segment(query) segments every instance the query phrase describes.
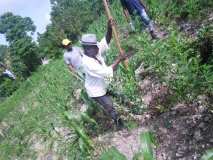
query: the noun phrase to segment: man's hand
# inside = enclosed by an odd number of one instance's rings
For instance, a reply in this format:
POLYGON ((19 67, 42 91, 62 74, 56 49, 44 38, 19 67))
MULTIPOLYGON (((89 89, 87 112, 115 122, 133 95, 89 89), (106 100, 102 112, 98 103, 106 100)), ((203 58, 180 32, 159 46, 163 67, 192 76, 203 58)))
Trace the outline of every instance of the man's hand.
POLYGON ((128 57, 128 55, 124 53, 125 54, 120 54, 118 57, 119 60, 122 61, 126 60, 128 57))
POLYGON ((134 56, 135 49, 134 51, 131 47, 130 50, 127 52, 122 51, 122 53, 120 53, 117 59, 121 59, 119 60, 122 61, 126 60, 132 56, 133 54, 134 56))
POLYGON ((125 54, 123 51, 123 54, 119 54, 119 55, 116 59, 112 65, 113 71, 115 71, 116 70, 119 63, 125 60, 129 57, 129 54, 125 54))
POLYGON ((69 63, 68 67, 71 73, 75 73, 75 71, 74 67, 70 64, 69 63))
POLYGON ((108 20, 108 28, 113 28, 111 27, 116 25, 116 24, 115 20, 111 18, 108 20))

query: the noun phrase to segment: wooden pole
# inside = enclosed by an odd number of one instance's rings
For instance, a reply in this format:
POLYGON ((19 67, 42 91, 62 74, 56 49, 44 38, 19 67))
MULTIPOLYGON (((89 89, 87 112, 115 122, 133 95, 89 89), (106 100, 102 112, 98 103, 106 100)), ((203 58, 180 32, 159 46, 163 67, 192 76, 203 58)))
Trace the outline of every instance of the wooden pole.
MULTIPOLYGON (((112 26, 112 30, 114 35, 115 41, 121 55, 125 54, 123 48, 122 50, 121 46, 117 30, 115 26, 113 24, 112 26)), ((104 5, 107 15, 108 19, 112 19, 113 21, 113 18, 110 11, 109 7, 107 3, 107 0, 103 0, 104 5)), ((124 62, 125 67, 128 68, 128 61, 127 58, 124 62)))

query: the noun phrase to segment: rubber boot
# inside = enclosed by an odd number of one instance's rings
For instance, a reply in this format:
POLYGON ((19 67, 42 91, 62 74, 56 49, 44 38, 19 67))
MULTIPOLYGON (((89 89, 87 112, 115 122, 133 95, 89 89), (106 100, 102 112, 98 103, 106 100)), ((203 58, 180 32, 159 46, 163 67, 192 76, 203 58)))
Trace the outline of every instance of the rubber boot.
POLYGON ((115 117, 117 118, 113 119, 117 129, 119 130, 123 128, 124 126, 123 120, 120 118, 115 117))
POLYGON ((154 31, 153 30, 149 32, 152 38, 153 39, 157 39, 158 38, 154 31))

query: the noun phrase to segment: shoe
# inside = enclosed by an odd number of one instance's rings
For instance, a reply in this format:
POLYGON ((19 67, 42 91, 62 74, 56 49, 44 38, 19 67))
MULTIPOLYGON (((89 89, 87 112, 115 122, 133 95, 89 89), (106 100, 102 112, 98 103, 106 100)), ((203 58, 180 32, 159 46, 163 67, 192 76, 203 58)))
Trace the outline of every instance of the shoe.
POLYGON ((120 118, 116 120, 115 119, 115 124, 117 128, 118 129, 122 129, 124 127, 124 123, 122 119, 120 118))
POLYGON ((157 36, 153 30, 151 31, 150 32, 150 36, 151 34, 152 39, 157 39, 157 36))
POLYGON ((165 38, 167 34, 166 33, 166 32, 154 30, 152 30, 151 32, 150 30, 150 34, 153 40, 154 39, 161 39, 165 38))

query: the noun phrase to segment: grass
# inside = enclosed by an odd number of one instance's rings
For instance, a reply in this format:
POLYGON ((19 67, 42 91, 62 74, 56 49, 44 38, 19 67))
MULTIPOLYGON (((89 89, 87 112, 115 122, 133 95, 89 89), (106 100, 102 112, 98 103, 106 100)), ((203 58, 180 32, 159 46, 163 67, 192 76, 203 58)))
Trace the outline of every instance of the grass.
POLYGON ((102 154, 100 160, 110 160, 108 159, 113 160, 127 160, 125 156, 120 153, 115 147, 110 148, 108 151, 107 151, 102 154))
MULTIPOLYGON (((82 88, 82 84, 71 76, 67 68, 62 60, 57 60, 52 62, 48 66, 43 66, 27 80, 22 85, 15 93, 0 105, 0 128, 5 122, 7 127, 5 127, 0 135, 0 159, 4 160, 11 159, 35 159, 39 152, 33 147, 36 142, 45 147, 44 153, 48 153, 51 151, 57 152, 58 158, 69 157, 69 159, 92 159, 82 151, 82 140, 75 132, 85 138, 84 133, 80 130, 64 115, 65 111, 70 112, 75 114, 77 109, 76 102, 73 93, 77 88, 82 88), (64 138, 54 133, 56 127, 68 127, 72 133, 74 138, 64 142, 64 138), (60 146, 55 149, 54 146, 60 146)), ((156 10, 157 1, 153 0, 148 0, 147 4, 150 9, 150 13, 170 33, 166 40, 151 41, 149 35, 145 32, 139 32, 141 29, 137 25, 137 33, 131 34, 127 39, 121 38, 123 48, 127 49, 130 46, 136 49, 136 54, 129 60, 129 71, 125 70, 124 66, 120 65, 110 89, 116 92, 121 93, 130 101, 134 102, 135 106, 132 108, 132 112, 141 113, 140 107, 142 103, 137 87, 137 83, 134 76, 134 71, 142 61, 145 65, 145 67, 151 69, 155 74, 159 76, 160 80, 168 85, 173 91, 176 102, 184 99, 189 100, 200 94, 212 93, 213 89, 212 63, 201 65, 198 53, 191 45, 197 40, 191 39, 182 33, 179 32, 178 27, 175 22, 170 19, 174 14, 179 6, 164 0, 156 10), (164 14, 168 11, 171 15, 167 17, 164 14), (165 3, 169 3, 168 7, 165 10, 165 3)), ((98 20, 93 23, 88 30, 88 32, 96 33, 99 39, 104 36, 107 23, 107 18, 101 15, 98 20)), ((119 2, 114 2, 112 6, 113 14, 120 28, 126 28, 127 24, 122 14, 122 10, 119 6, 119 2)), ((106 55, 107 63, 111 64, 119 52, 112 41, 110 50, 106 55)), ((186 9, 192 17, 197 15, 190 14, 197 10, 197 5, 193 7, 193 0, 184 5, 186 9)), ((129 126, 134 128, 134 123, 129 122, 129 126)), ((206 34, 202 29, 200 33, 206 34)), ((121 106, 126 107, 125 105, 120 103, 121 106)))
POLYGON ((69 126, 68 121, 63 114, 65 111, 74 110, 75 106, 71 106, 74 100, 70 97, 74 91, 74 88, 81 88, 81 84, 72 79, 69 72, 64 64, 62 60, 57 60, 46 66, 41 67, 39 71, 26 81, 18 91, 6 101, 0 105, 1 110, 0 112, 1 118, 1 122, 6 122, 10 129, 5 130, 4 136, 0 137, 1 144, 0 145, 0 150, 1 152, 0 159, 13 159, 14 157, 26 159, 33 155, 28 155, 28 153, 34 153, 33 149, 29 152, 31 144, 29 142, 33 135, 37 135, 42 139, 46 139, 46 142, 55 140, 51 135, 54 131, 52 126, 59 127, 65 126, 69 126))
MULTIPOLYGON (((160 78, 161 82, 167 84, 173 92, 176 100, 185 100, 190 101, 198 95, 201 94, 207 94, 212 93, 213 86, 212 69, 212 64, 208 64, 202 65, 198 49, 195 49, 193 44, 201 40, 191 38, 180 32, 176 23, 177 22, 171 20, 171 16, 165 16, 166 12, 174 14, 171 10, 175 12, 180 7, 179 4, 171 3, 169 1, 165 1, 159 4, 159 2, 154 0, 150 0, 146 2, 149 9, 150 7, 150 12, 161 25, 169 33, 167 39, 155 41, 151 41, 149 35, 145 32, 140 32, 140 25, 136 25, 137 31, 135 34, 131 34, 127 39, 121 38, 122 47, 126 49, 130 46, 136 49, 136 54, 129 60, 129 71, 126 71, 123 66, 119 68, 115 76, 115 81, 111 87, 112 89, 125 94, 132 102, 133 100, 136 104, 138 99, 140 99, 140 95, 138 95, 137 84, 135 80, 134 73, 140 63, 143 62, 147 68, 151 69, 160 78), (169 5, 165 9, 165 2, 169 5), (160 7, 156 7, 157 4, 160 7)), ((87 32, 96 33, 99 39, 101 39, 106 31, 106 27, 107 18, 104 15, 92 24, 87 32)), ((122 10, 119 6, 119 2, 115 2, 112 6, 111 9, 120 29, 127 28, 128 25, 125 20, 122 14, 122 10)), ((110 65, 119 53, 113 41, 111 44, 111 50, 106 55, 106 59, 110 65)), ((185 9, 192 17, 197 7, 197 1, 187 1, 185 5, 185 9)), ((202 31, 210 26, 199 29, 199 33, 203 35, 207 34, 202 31)), ((208 35, 213 35, 212 29, 209 29, 208 35)), ((196 18, 201 18, 199 13, 196 18)), ((212 5, 210 1, 207 2, 212 5)), ((122 32, 120 32, 121 36, 122 38, 122 32)))

